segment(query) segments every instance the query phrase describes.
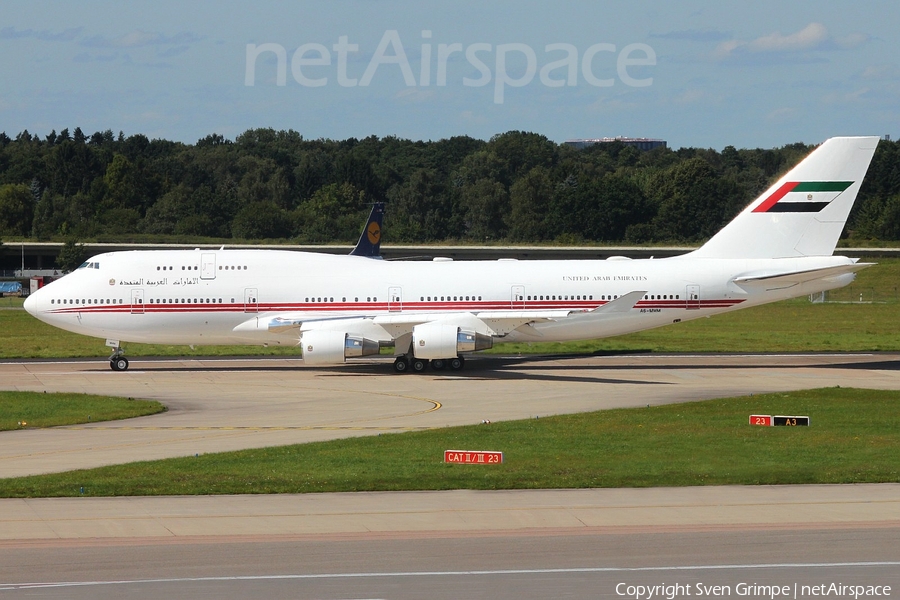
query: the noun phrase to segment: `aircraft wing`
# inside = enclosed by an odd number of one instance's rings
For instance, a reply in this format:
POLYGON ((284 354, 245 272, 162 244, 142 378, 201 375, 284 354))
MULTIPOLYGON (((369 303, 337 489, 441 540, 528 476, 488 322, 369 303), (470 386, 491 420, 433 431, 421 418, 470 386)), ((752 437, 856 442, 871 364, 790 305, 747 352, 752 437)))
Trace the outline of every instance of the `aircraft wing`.
POLYGON ((412 331, 414 327, 428 323, 438 323, 453 324, 474 329, 480 333, 493 336, 503 336, 524 325, 548 321, 561 320, 576 315, 587 317, 614 315, 629 311, 644 295, 646 291, 634 291, 590 310, 574 309, 497 310, 447 313, 419 313, 403 312, 365 316, 326 316, 304 313, 262 314, 251 318, 235 327, 234 332, 285 335, 318 329, 341 329, 354 332, 369 330, 382 331, 388 336, 395 339, 412 331))

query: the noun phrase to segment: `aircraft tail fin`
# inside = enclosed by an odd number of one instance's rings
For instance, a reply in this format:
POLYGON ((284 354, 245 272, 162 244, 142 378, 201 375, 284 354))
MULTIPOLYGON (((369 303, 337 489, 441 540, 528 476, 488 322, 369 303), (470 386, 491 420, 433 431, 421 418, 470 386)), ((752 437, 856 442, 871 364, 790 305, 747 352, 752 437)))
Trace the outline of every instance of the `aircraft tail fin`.
POLYGON ((691 253, 691 257, 718 258, 773 258, 832 255, 858 193, 879 139, 874 136, 864 137, 838 137, 828 139, 747 207, 741 213, 700 248, 691 253))
POLYGON ((385 203, 381 202, 375 202, 365 226, 357 243, 350 255, 367 257, 372 258, 381 258, 380 251, 381 231, 385 207, 385 203))

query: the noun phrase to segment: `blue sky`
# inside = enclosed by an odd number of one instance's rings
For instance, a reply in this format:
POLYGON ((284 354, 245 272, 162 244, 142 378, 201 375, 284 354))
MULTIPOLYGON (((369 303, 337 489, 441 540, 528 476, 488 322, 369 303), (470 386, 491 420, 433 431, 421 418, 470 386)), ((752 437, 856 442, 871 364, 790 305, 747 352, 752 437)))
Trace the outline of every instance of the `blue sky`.
POLYGON ((895 1, 657 2, 624 1, 534 2, 529 1, 457 2, 367 0, 219 2, 156 1, 7 2, 0 11, 0 130, 12 136, 25 129, 40 135, 78 126, 87 133, 108 129, 191 143, 213 132, 232 138, 250 128, 294 129, 306 137, 340 139, 373 135, 429 140, 464 134, 484 139, 508 130, 535 131, 559 142, 572 138, 614 136, 663 138, 673 147, 773 147, 795 142, 817 143, 833 135, 900 135, 900 10, 895 1))

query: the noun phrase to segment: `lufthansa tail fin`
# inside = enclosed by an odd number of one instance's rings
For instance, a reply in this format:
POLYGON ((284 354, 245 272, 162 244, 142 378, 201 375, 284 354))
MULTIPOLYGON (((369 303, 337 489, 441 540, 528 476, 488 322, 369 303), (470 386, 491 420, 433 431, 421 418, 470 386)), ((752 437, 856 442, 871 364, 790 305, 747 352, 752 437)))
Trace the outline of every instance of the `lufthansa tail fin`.
POLYGON ((375 202, 365 226, 355 247, 350 253, 350 255, 367 257, 381 259, 380 251, 381 231, 385 207, 385 203, 381 202, 375 202))
POLYGON ((690 253, 691 257, 714 258, 777 258, 832 255, 858 193, 879 139, 879 137, 835 137, 827 140, 765 192, 699 249, 690 253))

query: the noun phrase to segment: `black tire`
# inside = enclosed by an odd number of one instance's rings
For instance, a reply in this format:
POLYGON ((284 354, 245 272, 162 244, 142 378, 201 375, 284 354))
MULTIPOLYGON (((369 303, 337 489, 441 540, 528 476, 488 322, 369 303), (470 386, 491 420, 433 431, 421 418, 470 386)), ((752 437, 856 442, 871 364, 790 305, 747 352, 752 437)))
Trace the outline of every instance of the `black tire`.
POLYGON ((435 359, 431 361, 431 365, 432 369, 438 371, 443 370, 446 366, 446 361, 443 359, 435 359))
POLYGON ((423 372, 427 369, 429 361, 424 359, 413 359, 410 365, 413 371, 417 373, 423 372))
POLYGON ((126 371, 129 366, 129 362, 127 358, 123 357, 117 357, 110 360, 110 365, 112 370, 117 371, 126 371))
POLYGON ((409 364, 408 360, 404 357, 398 357, 394 363, 394 368, 395 372, 399 373, 403 373, 407 372, 409 368, 409 364))
POLYGON ((451 370, 458 371, 463 369, 464 365, 464 358, 461 356, 454 358, 450 359, 449 364, 451 370))

